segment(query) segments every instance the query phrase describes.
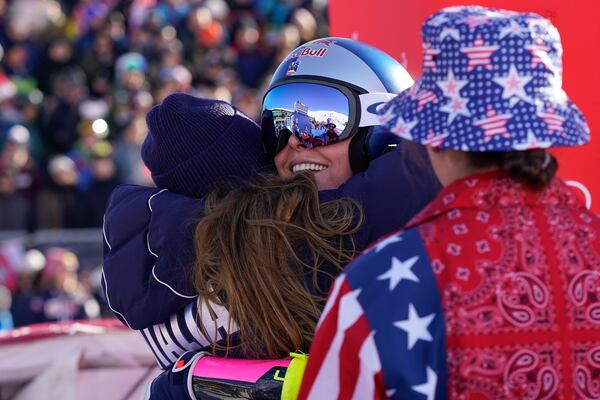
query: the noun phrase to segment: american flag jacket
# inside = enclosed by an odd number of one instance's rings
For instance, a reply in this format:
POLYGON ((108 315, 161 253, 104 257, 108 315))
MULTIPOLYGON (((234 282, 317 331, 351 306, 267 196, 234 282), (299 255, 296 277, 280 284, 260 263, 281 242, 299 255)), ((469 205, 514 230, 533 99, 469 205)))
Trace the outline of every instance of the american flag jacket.
POLYGON ((600 393, 600 218, 586 209, 566 185, 558 177, 543 191, 531 191, 499 171, 458 180, 441 191, 438 197, 402 231, 390 234, 370 247, 336 280, 317 329, 300 395, 304 399, 381 399, 599 399, 600 393))

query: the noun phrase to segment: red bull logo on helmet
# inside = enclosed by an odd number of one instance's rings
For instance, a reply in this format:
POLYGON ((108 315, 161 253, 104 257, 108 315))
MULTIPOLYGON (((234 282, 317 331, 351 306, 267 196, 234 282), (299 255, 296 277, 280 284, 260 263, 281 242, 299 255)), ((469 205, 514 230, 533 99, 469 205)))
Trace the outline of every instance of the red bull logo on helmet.
POLYGON ((329 49, 325 48, 313 49, 306 47, 305 47, 289 55, 288 60, 293 58, 306 57, 306 56, 313 57, 323 57, 329 49))

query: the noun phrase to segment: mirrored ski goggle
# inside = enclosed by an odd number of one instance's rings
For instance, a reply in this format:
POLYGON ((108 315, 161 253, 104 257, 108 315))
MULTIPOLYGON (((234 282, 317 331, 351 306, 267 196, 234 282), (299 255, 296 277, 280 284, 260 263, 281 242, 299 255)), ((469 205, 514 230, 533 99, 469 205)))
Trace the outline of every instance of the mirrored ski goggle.
POLYGON ((262 127, 265 140, 272 142, 276 153, 284 147, 289 135, 293 134, 308 148, 333 144, 351 137, 361 126, 371 126, 379 124, 376 113, 376 106, 390 100, 396 95, 385 93, 379 93, 359 94, 341 85, 309 82, 292 82, 273 87, 265 96, 263 102, 262 127))

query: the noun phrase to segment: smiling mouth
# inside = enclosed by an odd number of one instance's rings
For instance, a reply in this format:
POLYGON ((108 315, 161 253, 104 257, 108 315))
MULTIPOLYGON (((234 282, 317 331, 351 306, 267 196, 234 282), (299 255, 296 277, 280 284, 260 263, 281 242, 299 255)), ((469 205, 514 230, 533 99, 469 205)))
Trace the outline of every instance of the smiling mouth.
POLYGON ((312 163, 300 163, 302 164, 297 164, 292 167, 293 174, 302 171, 311 171, 318 172, 324 170, 328 168, 328 166, 320 164, 312 163))

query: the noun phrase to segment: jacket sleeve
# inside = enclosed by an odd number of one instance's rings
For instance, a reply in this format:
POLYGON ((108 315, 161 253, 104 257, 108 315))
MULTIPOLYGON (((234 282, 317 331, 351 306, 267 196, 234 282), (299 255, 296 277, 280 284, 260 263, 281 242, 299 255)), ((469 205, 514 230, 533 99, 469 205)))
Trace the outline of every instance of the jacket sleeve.
POLYGON ((104 261, 102 282, 107 303, 120 320, 133 329, 143 329, 162 322, 194 300, 196 296, 190 278, 190 274, 194 259, 193 235, 195 224, 202 215, 203 205, 202 201, 173 194, 166 191, 132 185, 123 185, 114 190, 110 198, 104 218, 103 232, 104 236, 104 261))
POLYGON ((415 144, 402 141, 397 148, 372 161, 369 167, 365 172, 354 175, 346 183, 336 190, 324 191, 320 193, 321 200, 330 200, 336 198, 348 197, 356 200, 361 204, 365 221, 363 226, 356 236, 357 244, 362 248, 387 233, 402 227, 434 198, 442 187, 434 173, 424 148, 415 144))
POLYGON ((390 398, 397 399, 416 398, 424 394, 428 399, 447 399, 447 355, 445 323, 440 294, 427 250, 417 228, 402 232, 397 232, 377 242, 349 265, 335 283, 315 334, 300 397, 312 399, 329 398, 390 398))
MULTIPOLYGON (((223 306, 212 303, 203 302, 198 298, 163 323, 141 330, 142 335, 150 347, 160 368, 167 369, 183 354, 188 351, 211 350, 213 343, 225 344, 229 338, 232 344, 236 342, 238 327, 230 318, 228 312, 223 306)), ((229 354, 237 354, 234 349, 229 354)))
POLYGON ((372 331, 361 307, 357 300, 357 293, 350 288, 345 275, 341 275, 335 283, 318 325, 311 348, 309 360, 300 389, 299 399, 320 399, 343 398, 380 399, 387 398, 380 370, 380 362, 372 331))

